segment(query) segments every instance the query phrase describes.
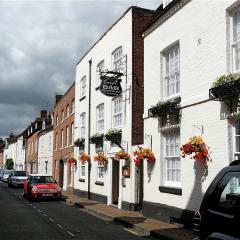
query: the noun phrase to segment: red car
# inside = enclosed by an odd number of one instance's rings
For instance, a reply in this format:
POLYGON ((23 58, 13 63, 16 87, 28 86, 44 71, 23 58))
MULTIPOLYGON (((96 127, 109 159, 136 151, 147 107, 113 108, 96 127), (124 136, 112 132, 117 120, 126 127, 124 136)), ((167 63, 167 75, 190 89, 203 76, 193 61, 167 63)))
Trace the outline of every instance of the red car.
POLYGON ((24 197, 28 197, 31 200, 41 198, 53 198, 60 199, 61 197, 61 189, 57 183, 52 177, 52 176, 37 174, 30 174, 27 179, 24 183, 24 194, 23 192, 24 197))

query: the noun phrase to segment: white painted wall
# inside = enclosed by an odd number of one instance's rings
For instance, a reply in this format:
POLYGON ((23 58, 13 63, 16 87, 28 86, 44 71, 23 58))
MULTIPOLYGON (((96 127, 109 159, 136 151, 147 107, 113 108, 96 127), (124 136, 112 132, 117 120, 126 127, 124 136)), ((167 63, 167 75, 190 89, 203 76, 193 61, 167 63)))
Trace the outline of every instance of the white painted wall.
POLYGON ((17 142, 12 142, 14 143, 8 143, 8 148, 7 159, 11 159, 10 158, 14 161, 14 168, 13 166, 14 170, 16 166, 16 156, 17 142))
POLYGON ((38 173, 43 174, 47 174, 52 175, 52 170, 53 152, 53 130, 50 130, 46 132, 40 134, 38 144, 38 173), (47 165, 47 169, 46 167, 47 165))
MULTIPOLYGON (((205 1, 195 0, 190 2, 169 19, 159 26, 150 34, 145 37, 144 42, 145 51, 144 74, 144 117, 146 117, 144 124, 144 130, 146 135, 152 135, 153 145, 153 151, 156 157, 156 163, 150 181, 148 181, 146 168, 145 164, 144 193, 144 200, 192 210, 198 209, 201 202, 202 195, 206 190, 212 180, 222 167, 229 165, 229 143, 228 120, 224 119, 220 120, 221 106, 219 102, 210 101, 192 106, 187 105, 200 102, 208 99, 208 91, 213 81, 219 76, 231 70, 228 63, 228 55, 229 57, 227 34, 228 30, 227 26, 228 16, 227 9, 236 1, 205 1), (162 51, 177 41, 179 41, 180 49, 180 76, 181 107, 187 107, 182 109, 181 118, 180 137, 181 145, 186 143, 189 137, 201 134, 194 125, 203 126, 203 137, 207 145, 210 146, 212 161, 208 163, 208 174, 204 180, 201 175, 203 170, 196 165, 193 160, 188 157, 181 159, 181 178, 182 196, 180 196, 159 192, 158 187, 164 185, 163 172, 163 140, 158 129, 158 119, 147 118, 149 108, 160 100, 164 100, 160 83, 163 81, 160 55, 162 51)), ((144 145, 148 145, 147 140, 144 145)))
POLYGON ((25 148, 23 144, 23 142, 24 140, 22 135, 17 138, 16 147, 16 156, 15 169, 18 170, 25 170, 25 148))
MULTIPOLYGON (((97 65, 101 60, 105 60, 105 69, 112 70, 112 58, 111 53, 121 45, 123 49, 123 55, 127 55, 127 65, 128 71, 127 84, 126 82, 126 78, 123 77, 122 86, 123 90, 128 89, 132 83, 132 30, 132 13, 130 9, 124 17, 119 20, 85 56, 77 66, 76 73, 75 98, 75 104, 76 108, 75 113, 75 140, 80 136, 80 117, 81 113, 86 112, 86 120, 88 121, 89 114, 88 109, 89 100, 88 96, 89 82, 89 61, 92 60, 91 107, 91 135, 96 134, 96 108, 100 103, 104 103, 104 134, 108 130, 112 128, 112 98, 104 96, 100 91, 95 90, 96 86, 97 72, 96 73, 97 65), (80 81, 84 75, 87 79, 87 98, 80 102, 80 81)), ((96 153, 94 144, 91 144, 90 154, 92 158, 91 163, 92 163, 91 174, 91 184, 90 186, 91 192, 107 196, 111 198, 110 194, 112 185, 109 175, 109 171, 111 171, 110 163, 106 165, 106 169, 104 177, 102 180, 104 182, 104 186, 99 186, 94 183, 97 181, 97 162, 93 161, 93 157, 96 153)), ((131 146, 131 126, 131 100, 123 102, 123 116, 122 139, 125 143, 125 145, 131 146)), ((80 162, 78 162, 78 167, 74 177, 74 188, 87 191, 88 187, 88 182, 87 163, 86 166, 86 170, 85 183, 79 182, 80 162)), ((127 179, 127 187, 123 189, 123 201, 132 202, 132 184, 134 184, 134 179, 127 179)), ((104 142, 104 152, 107 153, 110 149, 110 142, 104 142)), ((129 96, 129 91, 123 94, 123 99, 129 96)), ((87 130, 89 126, 87 121, 86 126, 87 130)), ((78 154, 75 150, 76 158, 78 154)), ((84 151, 88 152, 87 147, 84 151)), ((88 138, 86 138, 86 143, 88 142, 88 138)), ((131 152, 130 146, 128 151, 131 152)))

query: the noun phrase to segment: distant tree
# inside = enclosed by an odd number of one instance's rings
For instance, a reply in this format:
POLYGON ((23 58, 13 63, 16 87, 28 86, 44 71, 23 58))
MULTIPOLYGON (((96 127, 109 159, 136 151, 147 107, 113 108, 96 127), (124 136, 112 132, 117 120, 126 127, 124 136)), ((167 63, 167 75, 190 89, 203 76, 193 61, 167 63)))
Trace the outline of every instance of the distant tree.
POLYGON ((7 159, 6 158, 6 162, 5 165, 6 169, 10 170, 13 169, 14 163, 13 159, 11 158, 7 159))

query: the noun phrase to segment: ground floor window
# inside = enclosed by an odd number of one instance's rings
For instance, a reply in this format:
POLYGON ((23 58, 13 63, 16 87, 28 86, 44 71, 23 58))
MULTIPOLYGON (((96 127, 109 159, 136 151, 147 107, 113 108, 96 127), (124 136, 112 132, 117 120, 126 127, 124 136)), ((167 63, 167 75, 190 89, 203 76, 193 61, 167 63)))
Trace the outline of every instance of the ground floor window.
POLYGON ((234 160, 240 160, 240 119, 236 120, 235 122, 234 137, 234 160))
POLYGON ((178 129, 179 130, 170 131, 164 134, 165 140, 164 138, 165 157, 164 155, 165 167, 165 185, 176 186, 180 185, 181 177, 181 171, 180 152, 179 154, 180 148, 180 130, 178 129))
POLYGON ((85 178, 86 174, 85 172, 86 164, 85 162, 80 162, 80 178, 85 178))
POLYGON ((98 161, 97 164, 97 178, 98 180, 102 180, 104 176, 104 167, 105 167, 103 162, 98 161))

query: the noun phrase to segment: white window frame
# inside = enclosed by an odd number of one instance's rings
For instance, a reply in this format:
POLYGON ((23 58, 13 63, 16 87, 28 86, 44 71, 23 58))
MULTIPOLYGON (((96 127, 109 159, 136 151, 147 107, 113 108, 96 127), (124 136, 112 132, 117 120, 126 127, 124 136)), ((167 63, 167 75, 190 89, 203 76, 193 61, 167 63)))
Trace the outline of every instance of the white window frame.
POLYGON ((82 77, 82 79, 80 81, 80 98, 86 97, 86 76, 82 77))
MULTIPOLYGON (((233 136, 232 134, 233 138, 233 160, 238 160, 238 158, 235 156, 239 155, 239 159, 240 161, 240 152, 237 152, 237 150, 236 143, 237 145, 236 137, 239 137, 239 145, 240 143, 240 135, 237 135, 236 133, 238 121, 239 123, 239 128, 240 126, 240 119, 236 119, 234 123, 233 132, 233 136)), ((239 149, 240 151, 240 148, 239 149)))
POLYGON ((37 153, 37 146, 38 148, 37 143, 37 138, 35 141, 35 153, 37 153))
POLYGON ((79 176, 79 177, 84 179, 85 177, 86 179, 86 164, 87 163, 83 162, 80 161, 79 176))
MULTIPOLYGON (((181 187, 181 167, 180 148, 180 129, 176 129, 164 133, 164 161, 165 171, 164 184, 165 186, 176 187, 181 187), (167 154, 167 139, 169 135, 174 136, 174 140, 173 142, 174 146, 173 147, 173 151, 176 153, 172 155, 171 156, 168 152, 167 154), (179 181, 175 180, 170 180, 168 178, 168 170, 172 171, 172 175, 175 170, 176 176, 175 174, 175 179, 177 178, 177 174, 176 172, 179 171, 179 181), (175 163, 175 167, 168 169, 168 161, 172 161, 171 160, 176 161, 175 163), (179 161, 179 167, 176 166, 177 161, 179 161), (176 136, 178 136, 178 144, 176 141, 176 136)), ((170 143, 169 150, 170 152, 171 150, 171 145, 170 143)))
POLYGON ((80 136, 81 138, 85 138, 86 136, 86 112, 83 112, 80 116, 80 136))
POLYGON ((119 71, 123 61, 123 50, 122 46, 119 46, 119 47, 115 49, 112 53, 112 65, 113 71, 119 71))
POLYGON ((57 114, 56 118, 55 122, 56 120, 56 126, 58 126, 59 121, 58 116, 57 114))
POLYGON ((96 128, 98 133, 100 133, 104 132, 104 103, 99 104, 96 108, 96 128))
POLYGON ((64 120, 64 108, 61 112, 61 122, 65 121, 64 120))
POLYGON ((64 141, 63 136, 63 129, 61 129, 61 149, 62 149, 64 144, 63 143, 63 139, 64 141))
POLYGON ((113 114, 112 118, 112 122, 113 128, 122 128, 123 119, 122 102, 122 96, 120 96, 118 97, 113 99, 112 102, 112 112, 113 114))
POLYGON ((75 100, 72 100, 71 105, 71 115, 75 113, 75 100))
POLYGON ((70 114, 70 110, 69 103, 66 108, 66 118, 68 118, 70 114))
POLYGON ((55 136, 55 151, 57 151, 58 143, 58 133, 56 133, 55 136))
POLYGON ((69 126, 66 126, 66 136, 65 147, 68 147, 69 145, 69 126))
POLYGON ((100 81, 100 72, 104 70, 104 66, 105 64, 104 60, 102 60, 97 64, 96 75, 96 87, 99 87, 101 82, 100 81))
POLYGON ((230 35, 231 49, 232 67, 232 71, 235 73, 240 71, 240 9, 238 8, 232 13, 231 18, 231 28, 230 35), (238 25, 237 28, 239 28, 239 39, 234 39, 234 17, 237 13, 239 18, 237 25, 238 25), (235 59, 236 53, 236 46, 239 45, 238 62, 239 60, 238 67, 237 69, 236 67, 236 57, 235 59))
POLYGON ((97 161, 97 179, 98 181, 102 181, 104 179, 105 171, 105 166, 103 162, 97 161))
POLYGON ((73 146, 74 140, 74 123, 71 123, 71 141, 70 146, 73 146))
POLYGON ((171 99, 180 96, 180 46, 179 42, 176 42, 166 49, 163 53, 164 64, 163 65, 164 69, 163 70, 164 76, 163 76, 165 88, 165 93, 166 99, 171 99), (172 72, 171 69, 174 64, 175 62, 177 66, 177 69, 174 69, 172 72), (174 77, 174 81, 170 84, 169 82, 171 78, 169 77, 174 77), (173 93, 170 92, 171 86, 171 84, 173 89, 173 93), (177 51, 177 55, 175 55, 176 51, 177 51))

